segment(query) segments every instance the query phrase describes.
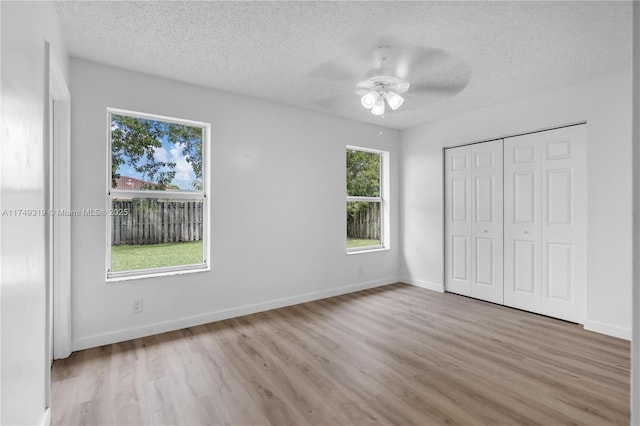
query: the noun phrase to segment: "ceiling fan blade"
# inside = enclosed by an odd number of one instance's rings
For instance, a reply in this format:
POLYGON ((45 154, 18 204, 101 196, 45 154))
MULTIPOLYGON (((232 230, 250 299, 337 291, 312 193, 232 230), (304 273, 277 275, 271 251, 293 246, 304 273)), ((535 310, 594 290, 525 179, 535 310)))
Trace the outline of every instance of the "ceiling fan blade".
POLYGON ((416 94, 430 94, 440 96, 452 96, 457 94, 467 87, 471 78, 471 70, 464 62, 452 58, 439 62, 431 66, 429 71, 422 70, 422 74, 423 78, 419 78, 415 74, 411 84, 410 91, 416 94))
POLYGON ((460 92, 468 85, 469 79, 453 79, 451 80, 444 80, 427 82, 412 84, 409 90, 410 93, 417 94, 429 94, 441 96, 453 96, 460 92))
POLYGON ((342 81, 353 81, 358 80, 360 76, 355 72, 340 64, 329 61, 325 61, 310 71, 307 75, 314 78, 319 78, 342 81))
POLYGON ((411 80, 414 76, 423 74, 439 64, 447 61, 450 57, 450 55, 439 49, 427 47, 410 45, 404 45, 392 50, 389 59, 389 65, 393 67, 394 75, 398 77, 411 80))
POLYGON ((443 64, 451 62, 453 58, 450 54, 440 49, 421 46, 408 46, 406 55, 409 59, 410 74, 421 74, 433 67, 438 67, 443 64))

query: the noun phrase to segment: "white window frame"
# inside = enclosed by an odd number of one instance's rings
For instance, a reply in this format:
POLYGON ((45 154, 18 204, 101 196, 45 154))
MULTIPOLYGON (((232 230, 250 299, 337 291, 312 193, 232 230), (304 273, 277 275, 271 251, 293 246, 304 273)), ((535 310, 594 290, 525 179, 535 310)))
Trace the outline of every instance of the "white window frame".
POLYGON ((357 247, 351 248, 347 247, 346 225, 345 228, 345 242, 346 252, 348 255, 386 250, 390 250, 390 216, 389 212, 390 208, 389 197, 389 162, 389 152, 381 150, 356 146, 347 145, 345 152, 352 150, 373 153, 380 155, 380 197, 346 196, 345 210, 348 202, 380 202, 380 238, 381 242, 379 245, 362 247, 357 247))
POLYGON ((107 282, 113 282, 144 278, 165 276, 206 271, 210 270, 210 200, 209 194, 210 182, 210 161, 208 157, 210 148, 211 127, 208 123, 109 107, 107 111, 107 168, 105 217, 106 215, 106 254, 105 273, 107 282), (111 127, 113 114, 166 122, 203 128, 202 167, 202 190, 187 191, 181 192, 149 190, 120 190, 112 188, 112 176, 111 127), (111 243, 112 221, 110 213, 113 198, 159 199, 184 200, 201 200, 203 205, 203 260, 202 264, 182 265, 124 271, 110 272, 112 244, 111 243))

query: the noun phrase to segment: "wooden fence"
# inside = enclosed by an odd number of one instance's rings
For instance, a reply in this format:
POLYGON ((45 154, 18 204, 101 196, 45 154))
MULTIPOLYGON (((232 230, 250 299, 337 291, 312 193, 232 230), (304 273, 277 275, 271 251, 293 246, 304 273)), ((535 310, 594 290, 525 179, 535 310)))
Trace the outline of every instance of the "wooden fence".
POLYGON ((203 232, 203 204, 199 201, 120 200, 116 200, 111 203, 114 211, 112 218, 112 245, 119 245, 127 244, 131 245, 164 243, 169 242, 196 241, 201 240, 203 232), (116 214, 125 211, 129 214, 116 214))
POLYGON ((380 209, 380 203, 359 203, 361 208, 354 214, 347 214, 347 238, 370 239, 380 239, 381 218, 380 209))

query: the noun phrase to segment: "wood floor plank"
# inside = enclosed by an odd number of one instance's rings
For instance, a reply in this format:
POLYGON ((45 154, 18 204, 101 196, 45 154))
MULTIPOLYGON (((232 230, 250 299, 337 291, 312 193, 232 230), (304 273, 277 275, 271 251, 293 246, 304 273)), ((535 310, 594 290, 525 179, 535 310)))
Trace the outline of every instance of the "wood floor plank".
POLYGON ((629 424, 629 342, 583 330, 581 326, 451 294, 440 294, 399 283, 374 289, 73 353, 68 359, 55 361, 52 372, 52 425, 250 425, 440 425, 565 425, 602 425, 629 424))

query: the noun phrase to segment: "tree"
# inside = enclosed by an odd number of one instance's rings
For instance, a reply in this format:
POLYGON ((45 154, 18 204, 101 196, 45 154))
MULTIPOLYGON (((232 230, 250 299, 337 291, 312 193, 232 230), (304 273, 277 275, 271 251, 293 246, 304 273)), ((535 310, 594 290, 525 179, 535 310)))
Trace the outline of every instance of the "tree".
POLYGON ((380 155, 376 153, 354 150, 347 151, 346 164, 347 195, 352 196, 361 196, 376 197, 380 196, 380 155))
POLYGON ((176 163, 157 159, 156 150, 162 147, 163 140, 179 145, 183 151, 186 161, 190 163, 196 176, 196 180, 202 180, 202 157, 203 133, 201 128, 149 119, 113 114, 111 126, 112 152, 112 188, 117 186, 117 179, 121 176, 118 172, 121 165, 128 165, 142 175, 143 180, 153 183, 146 189, 163 190, 176 186, 171 184, 175 176, 176 163))

